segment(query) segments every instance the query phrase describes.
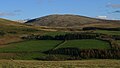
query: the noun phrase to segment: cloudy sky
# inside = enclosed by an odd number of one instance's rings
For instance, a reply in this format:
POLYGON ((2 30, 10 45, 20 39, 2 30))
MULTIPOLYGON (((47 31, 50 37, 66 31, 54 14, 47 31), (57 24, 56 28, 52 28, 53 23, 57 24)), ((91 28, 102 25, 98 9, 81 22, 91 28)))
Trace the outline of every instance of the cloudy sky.
POLYGON ((28 19, 35 18, 47 15, 54 14, 70 14, 81 15, 85 16, 101 18, 112 19, 119 19, 120 21, 120 0, 0 0, 0 18, 5 18, 13 20, 28 19))

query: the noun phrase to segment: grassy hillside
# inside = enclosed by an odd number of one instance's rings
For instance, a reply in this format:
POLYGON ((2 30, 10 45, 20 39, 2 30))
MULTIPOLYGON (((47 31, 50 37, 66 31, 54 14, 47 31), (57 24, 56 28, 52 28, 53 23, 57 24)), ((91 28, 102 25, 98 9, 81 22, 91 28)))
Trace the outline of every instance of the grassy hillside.
POLYGON ((7 44, 13 42, 23 41, 22 40, 20 37, 26 35, 39 33, 43 32, 41 30, 33 26, 27 26, 27 25, 12 21, 4 19, 1 19, 0 17, 0 45, 7 44))
POLYGON ((19 23, 9 20, 1 18, 0 19, 0 25, 19 25, 19 23))

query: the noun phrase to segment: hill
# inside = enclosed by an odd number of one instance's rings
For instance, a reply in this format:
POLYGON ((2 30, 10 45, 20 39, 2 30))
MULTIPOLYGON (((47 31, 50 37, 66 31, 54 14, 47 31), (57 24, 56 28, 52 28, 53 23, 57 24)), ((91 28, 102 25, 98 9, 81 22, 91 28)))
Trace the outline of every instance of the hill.
POLYGON ((20 24, 14 21, 9 20, 1 18, 0 19, 0 25, 15 25, 20 24))
POLYGON ((91 27, 91 23, 93 25, 105 25, 107 22, 107 26, 108 25, 112 24, 113 26, 113 22, 116 22, 116 25, 119 21, 120 23, 120 21, 106 20, 99 19, 82 16, 76 15, 71 15, 65 14, 67 15, 50 15, 38 18, 27 21, 26 23, 29 24, 40 26, 56 27, 78 27, 87 26, 85 25, 89 26, 90 25, 91 27))
POLYGON ((7 44, 12 42, 16 42, 21 41, 20 37, 24 35, 27 35, 33 33, 38 33, 38 30, 40 32, 38 29, 32 26, 28 26, 24 24, 19 23, 14 21, 9 20, 0 18, 0 45, 7 44))

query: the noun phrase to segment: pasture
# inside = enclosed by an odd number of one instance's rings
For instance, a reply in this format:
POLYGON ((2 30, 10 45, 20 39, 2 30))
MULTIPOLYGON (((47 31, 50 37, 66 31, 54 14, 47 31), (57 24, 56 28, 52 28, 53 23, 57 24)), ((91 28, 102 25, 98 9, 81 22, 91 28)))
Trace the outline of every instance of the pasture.
POLYGON ((113 31, 101 30, 97 30, 94 32, 99 33, 101 33, 111 35, 120 35, 120 31, 113 31))
POLYGON ((88 39, 85 39, 81 40, 70 40, 63 42, 65 43, 61 45, 57 48, 62 48, 73 47, 83 49, 109 49, 110 48, 109 43, 108 43, 104 41, 98 40, 88 39))
POLYGON ((0 48, 0 52, 27 52, 40 51, 40 52, 48 50, 53 48, 62 41, 50 40, 31 40, 29 41, 20 42, 16 43, 12 43, 7 45, 4 45, 4 46, 0 48))

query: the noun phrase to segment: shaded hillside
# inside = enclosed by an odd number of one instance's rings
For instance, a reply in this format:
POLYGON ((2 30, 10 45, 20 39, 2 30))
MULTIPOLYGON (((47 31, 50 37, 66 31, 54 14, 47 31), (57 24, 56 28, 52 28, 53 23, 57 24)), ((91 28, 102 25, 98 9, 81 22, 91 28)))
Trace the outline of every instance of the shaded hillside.
POLYGON ((17 25, 20 24, 14 21, 9 20, 1 18, 0 19, 0 25, 17 25))
POLYGON ((19 23, 14 21, 9 20, 0 18, 0 45, 7 44, 8 43, 21 41, 21 37, 20 39, 21 36, 31 34, 41 32, 39 30, 32 26, 28 26, 24 24, 19 23))
POLYGON ((108 23, 115 22, 120 22, 118 21, 109 21, 111 20, 107 21, 109 20, 104 20, 92 18, 83 16, 75 15, 47 15, 49 16, 45 16, 40 18, 33 19, 26 22, 28 24, 30 24, 40 26, 56 27, 77 27, 81 26, 85 24, 85 25, 88 24, 86 25, 93 23, 91 24, 95 23, 99 23, 108 22, 106 23, 110 22, 108 23))
POLYGON ((35 28, 31 26, 26 26, 28 25, 23 24, 13 21, 5 19, 0 18, 0 31, 8 32, 12 31, 19 32, 24 31, 25 33, 25 29, 27 33, 28 32, 30 31, 26 29, 31 29, 32 30, 33 29, 34 31, 35 28))

